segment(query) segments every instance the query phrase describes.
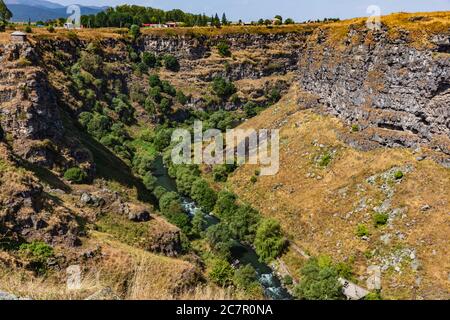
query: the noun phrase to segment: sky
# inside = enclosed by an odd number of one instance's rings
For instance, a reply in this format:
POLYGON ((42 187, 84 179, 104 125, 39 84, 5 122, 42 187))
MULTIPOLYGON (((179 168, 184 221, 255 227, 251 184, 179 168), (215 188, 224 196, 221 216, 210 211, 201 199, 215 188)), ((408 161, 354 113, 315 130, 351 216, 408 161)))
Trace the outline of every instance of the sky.
POLYGON ((75 3, 83 5, 104 6, 114 6, 120 4, 135 4, 164 9, 181 9, 184 11, 194 13, 205 13, 208 15, 225 12, 230 20, 237 20, 241 19, 245 21, 257 20, 260 18, 271 18, 278 13, 284 18, 290 17, 297 21, 301 21, 329 17, 348 18, 366 16, 370 15, 365 11, 371 5, 376 5, 380 7, 382 16, 394 12, 450 11, 450 0, 48 0, 50 1, 66 5, 75 3))

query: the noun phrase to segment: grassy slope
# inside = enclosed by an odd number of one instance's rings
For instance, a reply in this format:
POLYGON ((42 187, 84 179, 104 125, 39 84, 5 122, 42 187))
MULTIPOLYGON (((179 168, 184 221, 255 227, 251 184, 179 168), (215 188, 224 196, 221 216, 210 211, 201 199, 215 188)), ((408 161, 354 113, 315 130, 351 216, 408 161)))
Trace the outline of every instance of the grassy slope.
MULTIPOLYGON (((401 272, 389 271, 383 274, 384 297, 415 298, 419 296, 449 298, 448 270, 450 266, 449 243, 450 223, 448 213, 450 209, 450 171, 431 161, 417 162, 409 149, 390 149, 380 148, 366 153, 350 148, 337 138, 337 132, 347 132, 351 130, 335 118, 315 114, 310 111, 300 111, 296 104, 298 91, 294 88, 289 95, 276 105, 242 125, 242 128, 280 128, 281 149, 280 154, 280 171, 276 176, 260 177, 255 185, 249 181, 257 166, 246 165, 238 169, 228 184, 241 198, 258 207, 264 215, 280 220, 284 230, 298 247, 314 255, 324 254, 331 256, 337 261, 346 261, 353 264, 357 275, 365 275, 367 265, 380 263, 381 259, 403 248, 415 248, 421 265, 420 271, 412 271, 406 259, 401 272), (381 204, 387 198, 381 187, 382 181, 378 180, 373 186, 365 180, 373 175, 385 172, 393 167, 404 167, 408 165, 414 169, 400 181, 388 181, 394 191, 390 209, 401 208, 405 213, 393 219, 390 225, 376 229, 372 222, 373 208, 381 204), (356 236, 355 231, 359 223, 366 223, 371 233, 369 241, 364 241, 356 236), (318 165, 316 159, 329 152, 325 150, 336 152, 327 168, 318 165), (380 235, 392 234, 391 244, 385 246, 380 240, 380 235), (425 213, 419 209, 427 203, 433 208, 425 213), (423 281, 419 287, 414 283, 419 276, 423 281), (358 211, 362 201, 366 207, 358 211)), ((291 272, 296 273, 302 262, 300 254, 295 250, 291 250, 285 257, 291 272)))

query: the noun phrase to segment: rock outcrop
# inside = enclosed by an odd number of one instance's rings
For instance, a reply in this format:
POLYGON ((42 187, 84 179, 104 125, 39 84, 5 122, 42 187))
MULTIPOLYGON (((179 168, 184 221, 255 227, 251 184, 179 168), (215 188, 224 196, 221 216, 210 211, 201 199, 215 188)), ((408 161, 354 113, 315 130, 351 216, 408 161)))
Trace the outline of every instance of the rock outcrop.
POLYGON ((413 147, 420 143, 434 143, 438 149, 450 155, 450 64, 448 44, 450 36, 444 35, 430 39, 431 47, 416 48, 407 41, 407 32, 396 39, 391 38, 387 30, 371 31, 360 26, 350 26, 348 32, 338 43, 329 41, 331 29, 318 29, 310 38, 299 62, 298 80, 302 88, 309 92, 316 94, 320 102, 327 106, 328 112, 341 118, 351 124, 358 125, 360 129, 375 128, 380 130, 372 130, 369 138, 383 145, 413 147))

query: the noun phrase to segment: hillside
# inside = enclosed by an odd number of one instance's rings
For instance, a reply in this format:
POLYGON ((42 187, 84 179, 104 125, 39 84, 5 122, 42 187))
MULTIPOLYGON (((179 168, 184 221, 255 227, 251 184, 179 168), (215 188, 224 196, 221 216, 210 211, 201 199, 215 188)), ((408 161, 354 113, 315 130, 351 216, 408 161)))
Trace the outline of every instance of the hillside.
POLYGON ((286 298, 308 299, 301 287, 306 275, 299 270, 309 263, 331 270, 335 299, 344 299, 338 277, 346 278, 370 291, 369 297, 392 299, 450 299, 449 275, 450 141, 450 12, 431 13, 399 14, 384 17, 381 31, 367 30, 363 19, 284 26, 233 26, 218 28, 141 29, 141 34, 129 34, 128 29, 108 28, 69 31, 34 28, 25 43, 11 43, 10 32, 0 33, 0 177, 0 290, 22 297, 62 299, 84 299, 88 296, 127 299, 249 299, 274 298, 273 289, 286 298), (170 159, 172 131, 177 128, 191 128, 195 120, 202 120, 206 129, 257 128, 280 129, 280 172, 273 176, 260 176, 256 166, 174 165, 170 159), (66 288, 66 267, 81 266, 83 285, 74 291, 66 288), (204 212, 190 212, 185 199, 190 199, 204 212), (248 264, 240 263, 239 249, 250 256, 248 264), (269 274, 275 281, 270 288, 262 279, 269 274))

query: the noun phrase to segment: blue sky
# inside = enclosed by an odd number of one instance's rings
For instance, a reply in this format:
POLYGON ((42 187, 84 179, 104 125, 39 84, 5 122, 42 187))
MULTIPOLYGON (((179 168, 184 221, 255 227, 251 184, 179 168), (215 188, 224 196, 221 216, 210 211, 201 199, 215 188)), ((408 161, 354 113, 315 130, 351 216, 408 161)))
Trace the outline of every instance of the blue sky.
POLYGON ((353 17, 367 16, 366 10, 369 5, 378 5, 381 9, 382 14, 402 11, 407 12, 430 11, 446 11, 450 10, 450 0, 49 0, 66 5, 76 3, 84 5, 107 6, 114 6, 120 4, 136 4, 154 7, 164 9, 181 9, 188 12, 212 14, 226 12, 229 18, 235 20, 241 18, 246 21, 272 17, 277 14, 281 14, 284 18, 291 17, 298 21, 328 17, 348 18, 353 17))

